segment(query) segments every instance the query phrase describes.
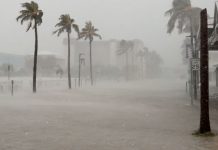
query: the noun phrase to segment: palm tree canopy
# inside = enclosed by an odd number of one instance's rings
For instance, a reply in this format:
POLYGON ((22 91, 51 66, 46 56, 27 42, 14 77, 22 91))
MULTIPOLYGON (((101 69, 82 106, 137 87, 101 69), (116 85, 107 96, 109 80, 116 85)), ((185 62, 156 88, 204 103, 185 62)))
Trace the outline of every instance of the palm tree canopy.
POLYGON ((92 42, 94 39, 94 37, 99 37, 97 38, 102 39, 101 35, 100 35, 95 32, 100 31, 93 26, 91 21, 88 22, 87 21, 85 26, 80 33, 79 37, 80 39, 83 38, 86 40, 88 39, 92 42))
POLYGON ((165 12, 165 15, 169 15, 170 17, 170 18, 167 25, 168 29, 167 30, 168 33, 172 33, 172 32, 175 27, 177 22, 177 28, 179 32, 179 33, 186 32, 190 32, 191 27, 192 29, 194 34, 197 34, 199 28, 200 22, 200 16, 201 8, 195 7, 191 7, 191 3, 190 0, 173 0, 172 7, 171 9, 165 12))
POLYGON ((29 23, 27 27, 27 31, 29 31, 29 30, 32 26, 34 30, 35 26, 36 25, 40 25, 42 22, 43 11, 39 9, 38 4, 36 2, 32 1, 30 3, 26 2, 27 3, 22 3, 21 5, 23 9, 23 10, 20 11, 20 15, 16 18, 17 21, 21 20, 21 24, 22 24, 26 21, 29 21, 29 23), (32 21, 35 21, 35 25, 33 25, 32 21))
POLYGON ((119 44, 119 46, 117 51, 117 55, 122 55, 128 52, 128 51, 133 49, 134 47, 134 42, 131 41, 121 40, 119 44))
POLYGON ((125 40, 121 40, 119 43, 118 50, 117 51, 117 55, 121 55, 125 53, 126 53, 127 49, 128 51, 127 45, 127 41, 125 40))
POLYGON ((76 21, 69 16, 71 15, 66 14, 65 15, 61 15, 59 19, 59 22, 54 26, 58 28, 57 30, 52 33, 55 34, 57 33, 58 36, 65 31, 68 33, 71 33, 72 31, 72 27, 75 31, 75 33, 76 31, 79 37, 79 29, 78 25, 74 23, 76 21))
POLYGON ((176 11, 178 11, 191 7, 191 3, 190 0, 173 0, 172 4, 172 8, 165 12, 165 15, 173 16, 171 15, 176 11))

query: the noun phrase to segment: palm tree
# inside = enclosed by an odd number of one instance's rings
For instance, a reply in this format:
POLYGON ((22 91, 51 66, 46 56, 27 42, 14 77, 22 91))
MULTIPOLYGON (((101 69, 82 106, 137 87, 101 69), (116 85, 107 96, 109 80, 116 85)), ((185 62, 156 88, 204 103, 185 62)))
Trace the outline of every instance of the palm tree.
POLYGON ((129 46, 129 42, 125 40, 121 40, 119 44, 118 50, 117 51, 117 55, 125 55, 126 63, 126 79, 128 82, 129 78, 129 50, 130 50, 129 46))
POLYGON ((185 32, 185 33, 189 32, 187 33, 193 32, 194 35, 196 35, 199 29, 200 25, 200 16, 201 8, 196 7, 192 7, 191 4, 190 0, 173 0, 172 4, 172 8, 165 12, 166 17, 167 16, 170 16, 170 18, 167 25, 168 29, 167 30, 168 33, 172 33, 173 29, 174 30, 176 23, 178 23, 177 26, 179 33, 185 32))
POLYGON ((78 34, 79 37, 79 29, 78 25, 74 24, 75 20, 70 17, 70 15, 66 14, 65 15, 61 15, 59 19, 59 22, 54 26, 58 28, 57 30, 52 33, 55 34, 57 33, 57 36, 59 36, 64 32, 66 31, 67 32, 68 42, 68 86, 70 90, 71 88, 71 78, 70 61, 70 35, 72 31, 72 27, 78 34))
POLYGON ((142 80, 144 77, 144 65, 143 61, 145 57, 146 53, 145 55, 145 51, 141 50, 139 50, 136 55, 137 58, 138 56, 140 63, 140 76, 139 76, 142 80))
POLYGON ((17 17, 17 21, 21 20, 21 24, 26 21, 29 21, 29 23, 26 31, 30 31, 28 30, 32 27, 35 31, 35 47, 34 58, 33 75, 33 91, 35 94, 36 90, 36 82, 37 68, 37 64, 38 46, 38 30, 37 28, 40 24, 41 26, 42 21, 43 11, 39 9, 38 4, 35 2, 31 1, 29 4, 28 2, 21 4, 23 10, 20 11, 20 15, 17 17))
POLYGON ((88 39, 89 40, 90 54, 90 73, 91 85, 93 85, 93 77, 92 62, 92 43, 94 39, 94 37, 99 37, 97 38, 102 39, 101 35, 100 35, 95 32, 100 31, 93 26, 91 21, 88 22, 86 22, 86 24, 84 28, 82 30, 79 37, 80 39, 84 38, 86 40, 88 39))
POLYGON ((128 50, 130 53, 131 60, 130 73, 130 78, 133 79, 134 79, 136 74, 134 73, 136 73, 135 58, 136 57, 135 50, 135 45, 134 41, 128 41, 127 44, 129 50, 128 50))
MULTIPOLYGON (((177 28, 178 28, 179 33, 185 32, 186 33, 190 33, 191 41, 191 46, 193 58, 197 58, 198 57, 198 53, 196 50, 196 45, 193 44, 195 39, 195 44, 197 43, 197 32, 199 31, 200 25, 200 16, 201 8, 196 7, 192 7, 191 2, 190 0, 173 0, 173 4, 172 2, 173 8, 169 10, 164 14, 171 16, 168 22, 168 33, 170 33, 172 32, 174 28, 176 23, 178 22, 177 28)), ((198 76, 197 71, 193 71, 194 91, 193 93, 194 99, 197 99, 197 80, 198 76)))

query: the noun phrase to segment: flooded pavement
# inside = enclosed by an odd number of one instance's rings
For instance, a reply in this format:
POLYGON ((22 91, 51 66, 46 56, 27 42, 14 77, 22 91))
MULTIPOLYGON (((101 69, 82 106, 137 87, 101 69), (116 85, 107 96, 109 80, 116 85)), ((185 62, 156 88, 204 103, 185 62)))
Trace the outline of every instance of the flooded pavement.
MULTIPOLYGON (((79 89, 72 89, 71 91, 59 89, 44 89, 40 91, 35 95, 28 93, 18 93, 13 97, 6 95, 0 95, 0 116, 1 120, 0 125, 0 149, 5 150, 58 150, 62 149, 67 150, 218 150, 218 137, 204 137, 206 138, 192 136, 193 131, 199 128, 199 105, 190 106, 190 100, 185 92, 184 81, 168 81, 152 80, 150 81, 123 83, 100 83, 93 88, 87 87, 79 89)), ((211 125, 214 132, 218 131, 218 112, 213 110, 211 113, 211 125)))

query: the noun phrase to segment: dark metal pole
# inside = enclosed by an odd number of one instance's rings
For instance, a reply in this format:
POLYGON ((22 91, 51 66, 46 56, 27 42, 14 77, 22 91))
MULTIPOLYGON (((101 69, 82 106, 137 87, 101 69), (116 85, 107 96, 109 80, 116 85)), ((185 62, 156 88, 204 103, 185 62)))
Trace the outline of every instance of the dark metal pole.
POLYGON ((201 28, 200 32, 201 44, 201 54, 200 52, 201 59, 201 63, 200 68, 201 68, 200 72, 201 84, 201 108, 200 123, 200 127, 199 132, 202 134, 206 133, 211 131, 210 125, 209 112, 209 89, 208 72, 209 72, 208 65, 208 36, 207 17, 207 11, 205 8, 201 13, 201 28))
POLYGON ((79 69, 78 82, 78 86, 81 87, 81 64, 86 62, 83 61, 85 60, 83 58, 82 60, 82 55, 84 55, 84 53, 79 53, 79 69))

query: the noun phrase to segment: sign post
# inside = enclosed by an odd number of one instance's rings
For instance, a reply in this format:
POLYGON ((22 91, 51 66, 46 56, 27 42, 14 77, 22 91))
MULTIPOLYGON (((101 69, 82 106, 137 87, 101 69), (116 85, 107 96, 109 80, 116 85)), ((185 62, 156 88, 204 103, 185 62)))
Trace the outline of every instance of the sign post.
POLYGON ((200 69, 200 59, 196 58, 198 59, 192 59, 192 65, 191 63, 192 67, 192 70, 195 71, 199 71, 200 69))

